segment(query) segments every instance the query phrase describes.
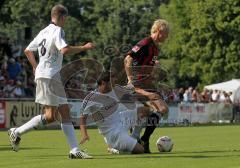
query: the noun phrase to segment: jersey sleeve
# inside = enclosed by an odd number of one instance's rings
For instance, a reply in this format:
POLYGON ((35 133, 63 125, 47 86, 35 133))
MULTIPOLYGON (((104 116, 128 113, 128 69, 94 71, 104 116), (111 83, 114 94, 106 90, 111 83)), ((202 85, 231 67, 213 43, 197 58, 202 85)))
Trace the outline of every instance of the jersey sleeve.
POLYGON ((101 110, 102 109, 102 105, 99 103, 93 100, 95 98, 92 98, 96 95, 94 94, 96 93, 92 92, 88 95, 87 95, 83 101, 81 109, 82 109, 82 113, 80 114, 85 115, 87 115, 92 114, 101 110))
POLYGON ((38 44, 37 37, 35 37, 32 42, 28 45, 26 49, 30 51, 37 51, 38 47, 38 44))
POLYGON ((56 31, 55 38, 55 46, 56 46, 58 50, 60 50, 65 47, 67 46, 67 44, 65 40, 65 35, 64 31, 60 28, 56 31))
POLYGON ((147 45, 143 44, 141 41, 135 45, 128 53, 128 55, 129 55, 133 58, 139 57, 140 55, 146 52, 147 52, 147 45))

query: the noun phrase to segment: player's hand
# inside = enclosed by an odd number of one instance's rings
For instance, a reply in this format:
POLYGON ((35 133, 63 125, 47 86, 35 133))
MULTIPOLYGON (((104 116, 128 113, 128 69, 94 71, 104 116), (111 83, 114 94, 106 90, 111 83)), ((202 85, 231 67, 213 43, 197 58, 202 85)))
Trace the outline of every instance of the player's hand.
POLYGON ((86 136, 83 136, 80 142, 80 144, 84 144, 85 142, 90 140, 89 136, 88 135, 84 135, 86 136))
POLYGON ((160 61, 156 60, 155 63, 156 67, 158 65, 159 66, 160 65, 160 61))
POLYGON ((95 45, 93 43, 89 42, 84 45, 84 47, 87 49, 85 50, 89 50, 95 48, 95 45))

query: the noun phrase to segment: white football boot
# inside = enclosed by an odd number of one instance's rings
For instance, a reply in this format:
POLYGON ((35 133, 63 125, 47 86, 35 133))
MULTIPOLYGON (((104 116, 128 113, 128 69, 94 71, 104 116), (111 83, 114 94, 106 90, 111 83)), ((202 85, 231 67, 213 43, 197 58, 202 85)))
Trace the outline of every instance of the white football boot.
POLYGON ((8 132, 10 143, 11 146, 13 151, 17 152, 19 149, 19 147, 21 139, 19 135, 15 132, 16 128, 12 128, 8 130, 8 132))

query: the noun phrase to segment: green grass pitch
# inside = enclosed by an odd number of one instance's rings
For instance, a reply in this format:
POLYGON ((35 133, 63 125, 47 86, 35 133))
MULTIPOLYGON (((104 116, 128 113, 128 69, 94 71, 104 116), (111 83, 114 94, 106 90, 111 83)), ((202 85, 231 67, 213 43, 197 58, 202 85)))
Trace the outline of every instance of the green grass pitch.
MULTIPOLYGON (((101 135, 100 136, 97 129, 89 129, 90 140, 80 148, 87 149, 88 153, 94 156, 94 159, 90 160, 74 160, 68 159, 68 147, 63 133, 59 130, 48 130, 34 131, 22 136, 21 147, 20 152, 13 152, 10 148, 6 131, 0 131, 0 168, 54 168, 61 168, 65 167, 74 168, 154 168, 234 168, 240 168, 240 125, 230 126, 211 126, 189 127, 183 127, 161 128, 156 129, 153 136, 151 138, 151 148, 152 154, 134 155, 127 154, 121 155, 111 155, 106 152, 106 146, 101 135), (168 153, 158 153, 155 144, 157 137, 167 135, 171 137, 174 142, 174 147, 172 152, 168 153)), ((79 130, 75 130, 79 140, 80 139, 79 130)))

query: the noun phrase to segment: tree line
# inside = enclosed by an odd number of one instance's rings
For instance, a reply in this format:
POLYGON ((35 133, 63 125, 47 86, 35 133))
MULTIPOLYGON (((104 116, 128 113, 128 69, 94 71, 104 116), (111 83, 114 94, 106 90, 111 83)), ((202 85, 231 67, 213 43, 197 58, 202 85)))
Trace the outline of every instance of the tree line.
POLYGON ((6 0, 0 0, 0 32, 6 33, 9 37, 16 40, 20 39, 22 35, 16 32, 23 30, 27 27, 31 28, 33 37, 42 28, 49 24, 50 20, 50 10, 54 4, 60 3, 66 6, 69 10, 69 17, 64 28, 67 40, 69 44, 79 44, 92 41, 96 44, 96 49, 82 54, 86 57, 92 57, 96 59, 107 67, 109 67, 112 59, 119 56, 123 56, 125 51, 137 42, 150 34, 150 29, 153 21, 159 18, 166 19, 170 25, 170 33, 168 41, 160 47, 160 61, 161 65, 168 73, 167 83, 174 87, 189 86, 196 86, 201 87, 207 84, 215 83, 225 81, 234 78, 240 78, 240 11, 240 1, 238 0, 181 0, 75 0, 6 0))

